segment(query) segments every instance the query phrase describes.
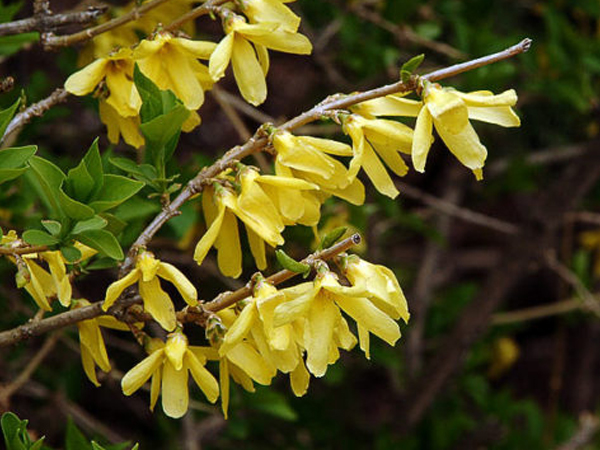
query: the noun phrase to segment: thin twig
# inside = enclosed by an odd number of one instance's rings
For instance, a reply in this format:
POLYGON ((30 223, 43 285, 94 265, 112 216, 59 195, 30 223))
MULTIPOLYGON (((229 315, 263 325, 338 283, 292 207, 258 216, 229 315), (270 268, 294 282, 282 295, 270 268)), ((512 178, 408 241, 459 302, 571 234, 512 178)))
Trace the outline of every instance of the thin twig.
POLYGON ((169 0, 152 0, 136 7, 127 13, 119 17, 113 19, 109 21, 73 34, 62 36, 56 36, 51 34, 46 37, 43 44, 46 49, 51 49, 73 45, 77 43, 91 39, 103 33, 125 24, 131 21, 141 18, 144 14, 153 9, 168 1, 169 0))
POLYGON ((58 332, 50 335, 36 354, 28 363, 22 372, 9 384, 0 389, 0 405, 8 406, 9 401, 11 396, 21 388, 31 377, 38 367, 53 349, 60 335, 58 332))
POLYGON ((70 94, 64 88, 57 88, 46 98, 30 106, 25 110, 17 114, 8 125, 3 136, 0 139, 0 150, 6 144, 10 135, 11 135, 28 123, 35 117, 40 117, 49 109, 57 104, 65 101, 70 94))
MULTIPOLYGON (((245 144, 232 148, 211 166, 203 168, 187 185, 172 202, 163 209, 151 222, 132 245, 120 271, 121 276, 128 272, 133 265, 134 256, 139 248, 145 247, 159 229, 169 220, 177 215, 180 207, 194 195, 201 192, 205 184, 209 180, 228 168, 235 162, 263 149, 268 144, 268 138, 264 136, 263 130, 259 129, 245 144)), ((326 112, 341 109, 345 109, 358 103, 396 93, 407 92, 415 89, 417 85, 417 78, 413 77, 409 82, 399 82, 362 92, 340 97, 334 96, 328 98, 316 106, 279 126, 281 130, 290 131, 321 118, 326 112)), ((467 62, 441 69, 420 77, 426 80, 435 81, 503 60, 524 52, 530 48, 531 40, 527 38, 515 45, 505 50, 467 62)))
POLYGON ((28 247, 11 248, 9 247, 0 247, 0 255, 22 255, 43 252, 48 250, 48 246, 30 246, 28 247))
POLYGON ((578 277, 566 266, 559 261, 553 251, 547 251, 545 255, 545 261, 548 267, 554 271, 560 278, 573 287, 575 291, 581 298, 585 306, 598 317, 600 317, 600 304, 594 295, 586 288, 578 277))
POLYGON ((505 325, 545 318, 587 308, 582 302, 580 298, 574 298, 537 306, 506 312, 497 313, 492 316, 491 325, 505 325))
MULTIPOLYGON (((140 302, 140 296, 131 296, 119 299, 118 305, 114 305, 107 313, 102 308, 102 301, 96 302, 90 305, 65 312, 34 322, 30 322, 10 330, 0 332, 0 347, 6 346, 20 342, 29 338, 71 325, 81 321, 90 319, 107 314, 119 315, 130 306, 140 302)), ((250 286, 247 285, 235 291, 223 294, 202 306, 204 311, 215 312, 230 306, 252 294, 250 286)), ((328 248, 310 255, 302 261, 307 264, 311 264, 317 260, 327 260, 347 250, 360 242, 360 235, 356 234, 351 237, 343 240, 328 248)), ((277 285, 299 274, 285 269, 265 279, 271 283, 277 285)), ((203 313, 202 309, 195 311, 190 308, 185 312, 180 313, 177 318, 183 322, 194 321, 203 313)), ((151 320, 148 314, 134 317, 137 320, 151 320)))
POLYGON ((518 234, 520 231, 519 227, 513 224, 458 206, 452 203, 431 195, 415 187, 399 181, 394 182, 402 194, 414 199, 421 201, 425 204, 445 214, 458 218, 467 222, 486 227, 505 234, 514 235, 518 234))
POLYGON ((167 31, 174 31, 178 29, 185 23, 191 20, 193 20, 203 15, 209 14, 213 8, 228 2, 229 0, 207 0, 204 4, 197 7, 185 14, 181 16, 177 19, 164 28, 167 31))
POLYGON ((62 14, 46 15, 41 15, 37 14, 28 18, 0 24, 0 36, 12 35, 34 31, 38 31, 42 33, 53 31, 61 27, 76 24, 88 24, 103 15, 107 10, 108 6, 91 6, 87 11, 70 12, 62 14))

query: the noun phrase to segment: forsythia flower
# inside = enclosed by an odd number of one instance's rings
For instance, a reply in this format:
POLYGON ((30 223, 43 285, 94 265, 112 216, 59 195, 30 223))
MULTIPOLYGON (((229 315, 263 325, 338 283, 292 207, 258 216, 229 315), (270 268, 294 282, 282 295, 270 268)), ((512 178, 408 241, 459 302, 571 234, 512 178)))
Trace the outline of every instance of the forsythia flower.
POLYGON ((125 395, 130 395, 139 389, 151 377, 151 392, 150 409, 153 410, 160 392, 162 395, 162 406, 166 415, 173 418, 180 418, 187 412, 189 400, 188 389, 188 371, 211 403, 215 402, 219 395, 219 387, 217 381, 204 366, 206 359, 192 351, 184 334, 178 331, 169 335, 166 344, 157 339, 153 339, 147 347, 151 354, 126 373, 121 382, 122 390, 125 395))
MULTIPOLYGON (((121 323, 111 316, 101 316, 96 318, 77 322, 79 335, 81 359, 84 370, 88 378, 97 388, 100 384, 97 379, 95 369, 96 364, 103 372, 109 372, 111 368, 100 328, 100 326, 126 331, 130 328, 125 324, 121 323)), ((90 305, 88 301, 84 299, 74 300, 72 309, 90 305)))
POLYGON ((236 82, 244 99, 255 106, 263 103, 267 95, 267 88, 265 77, 268 70, 268 54, 267 49, 296 54, 310 54, 312 46, 309 40, 304 36, 276 23, 263 23, 249 24, 240 16, 232 15, 224 20, 226 35, 220 42, 210 57, 209 66, 210 75, 216 81, 223 77, 228 66, 231 61, 236 82))
POLYGON ((244 15, 247 16, 251 23, 257 23, 262 22, 269 23, 277 23, 280 27, 291 32, 296 32, 299 27, 301 19, 295 14, 285 5, 286 1, 278 0, 241 0, 240 2, 244 15))
POLYGON ((358 170, 362 167, 379 192, 392 198, 396 197, 399 193, 395 187, 393 182, 379 158, 383 159, 387 166, 397 175, 403 176, 408 172, 408 167, 398 152, 410 153, 411 149, 413 134, 412 130, 404 124, 388 120, 378 119, 370 119, 354 114, 347 117, 343 122, 344 132, 350 136, 353 143, 354 157, 350 164, 349 171, 351 177, 356 176, 358 170))
POLYGON ((520 127, 520 120, 511 107, 517 103, 517 95, 512 89, 495 96, 491 91, 479 91, 465 93, 449 88, 443 88, 437 84, 425 82, 423 87, 422 102, 406 99, 401 95, 392 95, 362 103, 355 109, 361 113, 376 116, 408 116, 417 117, 411 152, 414 168, 420 172, 424 171, 426 160, 432 141, 432 130, 434 126, 440 136, 448 148, 462 164, 472 170, 479 179, 482 175, 481 170, 487 156, 487 150, 481 143, 469 120, 478 120, 506 127, 520 127))
POLYGON ((56 286, 52 277, 49 273, 30 258, 22 258, 26 265, 29 278, 24 287, 26 291, 30 294, 40 309, 51 311, 52 309, 48 300, 54 297, 57 293, 56 286))
POLYGON ((110 308, 126 288, 138 282, 139 293, 142 298, 145 310, 167 331, 173 331, 176 326, 176 318, 173 304, 168 294, 160 287, 159 277, 169 281, 175 286, 183 298, 191 306, 198 304, 196 287, 174 266, 156 259, 150 252, 145 251, 137 257, 135 268, 124 277, 114 282, 108 287, 102 308, 105 312, 110 308))
POLYGON ((303 317, 306 318, 304 347, 307 353, 306 365, 313 375, 320 377, 324 375, 328 364, 337 359, 330 356, 338 350, 334 339, 335 328, 344 329, 340 308, 357 322, 357 324, 392 345, 399 339, 400 335, 398 324, 386 314, 371 303, 368 299, 369 293, 361 286, 348 287, 340 285, 333 273, 327 271, 318 275, 314 282, 309 284, 310 288, 292 300, 281 304, 275 309, 274 318, 274 326, 280 326, 303 317))
POLYGON ((258 265, 267 265, 264 256, 264 241, 273 247, 285 243, 281 233, 284 229, 284 225, 278 211, 262 189, 254 180, 248 170, 240 175, 241 192, 239 196, 235 195, 229 188, 218 185, 205 188, 202 197, 202 206, 208 229, 196 246, 194 254, 194 258, 198 264, 202 263, 213 244, 218 251, 217 259, 219 268, 224 275, 236 278, 242 273, 242 255, 236 216, 245 224, 251 251, 258 265))
POLYGON ((140 116, 123 117, 112 107, 103 100, 99 100, 99 112, 101 121, 106 125, 107 129, 108 138, 111 143, 116 144, 119 142, 119 138, 121 135, 126 143, 136 148, 140 148, 145 142, 144 138, 141 134, 139 129, 140 123, 140 116))
POLYGON ((353 156, 352 148, 348 145, 331 140, 306 136, 295 136, 286 131, 277 131, 273 137, 273 145, 277 153, 276 162, 276 174, 286 176, 294 176, 308 181, 320 187, 322 191, 341 198, 355 205, 360 205, 364 203, 365 194, 363 185, 356 177, 351 175, 342 163, 328 155, 345 156, 353 156))
POLYGON ((99 59, 93 62, 69 77, 65 83, 65 89, 75 95, 82 96, 93 92, 100 82, 104 80, 109 91, 109 94, 105 101, 110 106, 122 117, 128 117, 137 116, 142 104, 141 98, 133 81, 134 60, 132 50, 128 48, 123 48, 115 53, 99 59))
MULTIPOLYGON (((219 376, 222 410, 226 419, 228 414, 230 377, 250 393, 255 391, 253 381, 263 385, 269 385, 276 372, 275 368, 267 362, 255 347, 254 342, 250 341, 239 342, 235 345, 229 347, 223 352, 219 351, 222 344, 221 339, 210 339, 212 347, 195 347, 191 349, 197 356, 219 361, 219 376)), ((235 314, 230 308, 217 313, 217 317, 225 327, 230 327, 235 321, 235 314)))
POLYGON ((207 68, 196 60, 199 59, 208 59, 216 48, 216 44, 204 41, 195 41, 187 39, 174 37, 167 33, 158 33, 153 40, 145 39, 138 45, 133 54, 141 72, 163 90, 171 89, 189 110, 196 110, 204 103, 204 91, 206 87, 207 68))
MULTIPOLYGON (((376 307, 394 320, 403 319, 407 324, 410 316, 406 299, 394 273, 389 269, 381 265, 376 265, 363 260, 354 254, 343 258, 343 272, 352 285, 364 289, 367 294, 368 300, 376 307)), ((357 321, 360 347, 364 351, 367 358, 370 358, 369 345, 369 334, 367 329, 359 322, 357 321)))

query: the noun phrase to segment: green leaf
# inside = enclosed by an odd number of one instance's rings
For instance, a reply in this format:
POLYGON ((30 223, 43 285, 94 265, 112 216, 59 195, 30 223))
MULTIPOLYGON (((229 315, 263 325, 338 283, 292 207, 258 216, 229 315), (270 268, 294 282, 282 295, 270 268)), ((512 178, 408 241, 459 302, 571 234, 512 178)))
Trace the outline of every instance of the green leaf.
POLYGON ((20 103, 20 98, 16 102, 6 109, 0 111, 0 138, 3 136, 8 125, 12 119, 20 103))
POLYGON ((347 231, 347 227, 342 226, 334 229, 325 235, 320 244, 319 247, 320 250, 328 248, 335 244, 347 231))
POLYGON ((107 257, 103 257, 105 258, 99 258, 94 261, 86 266, 86 270, 90 271, 93 270, 102 270, 115 267, 117 265, 115 260, 107 257))
POLYGON ((152 166, 148 164, 144 164, 138 165, 134 162, 126 158, 114 157, 109 159, 109 162, 116 167, 137 179, 147 184, 153 184, 153 182, 158 176, 156 169, 152 166))
POLYGON ((282 250, 276 250, 276 256, 278 261, 284 268, 293 272, 304 274, 308 274, 311 270, 311 266, 307 264, 302 263, 295 260, 289 256, 282 250))
POLYGON ((92 441, 91 444, 93 450, 106 450, 105 448, 98 444, 94 441, 92 441))
POLYGON ((251 405, 255 409, 287 421, 296 421, 298 416, 289 403, 288 399, 280 393, 270 389, 260 388, 253 396, 251 405))
POLYGON ((61 185, 66 177, 62 171, 54 164, 47 160, 37 156, 33 156, 29 161, 31 167, 37 183, 36 187, 39 195, 52 211, 54 215, 63 215, 59 198, 61 185))
POLYGON ((81 251, 75 247, 73 246, 64 246, 59 248, 62 254, 67 261, 67 262, 72 263, 81 259, 82 255, 81 251))
POLYGON ((119 260, 124 258, 123 252, 115 236, 105 230, 90 230, 77 235, 77 240, 84 244, 97 250, 107 256, 114 259, 119 260))
POLYGON ((8 412, 2 415, 0 422, 2 429, 7 450, 25 450, 28 448, 25 444, 29 442, 26 429, 27 421, 21 421, 14 413, 8 412))
POLYGON ((64 190, 70 196, 80 201, 87 201, 95 185, 95 181, 87 170, 83 160, 77 167, 69 170, 65 183, 64 190))
POLYGON ((60 240, 46 232, 41 230, 26 230, 22 236, 24 240, 28 243, 32 245, 44 245, 49 246, 57 244, 60 240))
POLYGON ((78 234, 83 233, 90 230, 96 230, 105 228, 108 223, 105 219, 97 215, 89 219, 82 221, 76 223, 72 231, 72 234, 78 234))
POLYGON ((92 446, 87 439, 79 429, 75 425, 70 416, 67 422, 65 444, 65 450, 88 450, 93 448, 93 444, 92 446))
POLYGON ((53 220, 42 220, 41 222, 43 227, 52 235, 57 237, 60 233, 62 228, 62 224, 60 222, 53 220))
POLYGON ((189 115, 189 111, 182 105, 177 105, 174 109, 143 124, 139 127, 146 139, 146 151, 150 154, 154 166, 158 169, 159 175, 164 175, 164 169, 166 162, 172 154, 177 143, 181 131, 181 127, 189 115))
POLYGON ((400 73, 401 81, 408 82, 414 71, 420 66, 424 59, 425 54, 421 54, 414 57, 407 61, 401 68, 400 73))
POLYGON ((137 181, 118 175, 104 175, 104 183, 102 189, 95 198, 91 201, 90 206, 97 212, 102 212, 114 208, 134 195, 144 187, 144 183, 137 181))
POLYGON ((27 162, 37 150, 37 146, 26 146, 24 147, 20 147, 8 148, 0 151, 0 184, 14 179, 24 173, 28 168, 27 162))
POLYGON ((4 23, 13 20, 13 18, 23 5, 23 1, 18 1, 7 5, 3 5, 1 0, 0 3, 0 17, 2 18, 1 22, 4 23))
POLYGON ((170 91, 162 91, 148 78, 144 76, 136 65, 134 72, 134 81, 142 99, 142 106, 140 112, 141 122, 145 123, 172 110, 176 105, 181 105, 181 101, 170 91))
POLYGON ((67 216, 78 221, 88 220, 94 216, 94 209, 78 201, 71 198, 61 189, 59 189, 59 194, 58 196, 62 209, 67 216))
POLYGON ((105 229, 111 233, 116 236, 127 226, 127 222, 122 220, 113 214, 104 212, 98 215, 108 222, 106 226, 105 229))
POLYGON ((102 188, 104 180, 104 173, 98 143, 98 138, 96 138, 91 145, 83 159, 87 170, 95 183, 93 190, 90 194, 90 198, 96 195, 102 188))

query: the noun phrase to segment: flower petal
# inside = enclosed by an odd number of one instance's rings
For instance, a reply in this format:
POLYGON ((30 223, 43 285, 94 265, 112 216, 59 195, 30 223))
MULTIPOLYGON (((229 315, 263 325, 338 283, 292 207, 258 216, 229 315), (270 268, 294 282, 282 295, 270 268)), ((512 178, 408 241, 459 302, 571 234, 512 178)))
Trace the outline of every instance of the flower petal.
POLYGON ((176 326, 176 320, 174 306, 168 294, 162 290, 158 278, 154 278, 149 281, 139 281, 139 293, 143 300, 144 308, 166 331, 173 331, 176 326))
POLYGON ((232 56, 234 41, 234 33, 228 33, 219 43, 211 55, 209 62, 209 72, 214 81, 217 81, 224 76, 226 70, 230 62, 232 56))
MULTIPOLYGON (((201 265, 209 250, 214 244, 220 232, 222 226, 225 210, 225 205, 221 202, 217 202, 217 206, 218 210, 215 218, 211 222, 206 232, 197 244, 195 248, 193 259, 198 263, 196 264, 201 265)), ((209 192, 204 192, 202 200, 206 220, 208 223, 210 219, 206 217, 207 208, 206 203, 210 202, 210 203, 214 202, 214 196, 209 194, 209 192)))
POLYGON ((114 303, 126 288, 134 284, 140 277, 140 269, 135 268, 122 278, 114 282, 108 287, 102 307, 103 311, 107 311, 114 303))
POLYGON ((290 374, 290 382, 293 392, 297 397, 301 397, 306 394, 309 385, 310 379, 310 375, 306 368, 303 360, 300 360, 298 364, 294 370, 290 374))
POLYGON ((481 143, 477 134, 469 122, 460 133, 455 134, 446 129, 443 125, 434 120, 436 129, 441 138, 449 149, 463 165, 472 170, 482 168, 485 162, 487 155, 487 148, 481 143))
POLYGON ((394 345, 396 341, 400 338, 400 331, 397 323, 387 315, 372 304, 369 300, 365 298, 345 296, 336 296, 335 300, 342 310, 355 320, 359 324, 372 333, 384 340, 390 345, 394 345))
POLYGON ((217 260, 219 269, 224 275, 236 278, 240 276, 242 271, 242 254, 237 220, 234 214, 226 210, 224 216, 220 232, 215 245, 218 250, 217 260))
POLYGON ((259 63, 255 52, 249 42, 242 37, 236 34, 233 45, 233 50, 231 59, 235 80, 244 99, 249 103, 255 106, 259 105, 265 101, 267 94, 267 87, 263 70, 259 63))
POLYGON ((164 356, 162 349, 154 352, 144 359, 125 374, 121 381, 122 392, 127 396, 132 394, 144 385, 153 373, 159 369, 163 362, 164 356))
POLYGON ((194 380, 206 396, 207 400, 213 403, 216 401, 219 395, 219 385, 217 381, 214 377, 200 362, 192 352, 187 352, 185 358, 185 364, 190 371, 194 380))
POLYGON ((257 318, 257 314, 256 307, 253 300, 250 301, 243 309, 233 324, 228 329, 223 339, 223 342, 219 350, 219 354, 222 355, 226 354, 231 348, 235 346, 243 340, 249 332, 251 328, 255 323, 257 318))
POLYGON ((106 72, 105 70, 110 61, 107 59, 102 58, 93 62, 81 70, 71 75, 65 82, 65 89, 69 92, 75 95, 82 96, 91 93, 104 77, 106 72))
POLYGON ((241 369, 254 380, 258 383, 264 385, 269 385, 274 375, 274 371, 267 365, 261 355, 251 346, 244 342, 242 342, 227 352, 226 357, 233 363, 241 369))
POLYGON ((188 372, 186 368, 177 371, 174 366, 167 359, 163 365, 162 380, 162 404, 163 410, 167 416, 174 418, 180 418, 187 412, 189 400, 188 389, 188 372))
POLYGON ((326 372, 329 359, 329 351, 332 341, 334 328, 340 317, 340 313, 336 305, 330 300, 319 295, 315 299, 309 312, 307 324, 308 338, 306 343, 307 357, 306 364, 309 371, 316 377, 322 377, 326 372))
POLYGON ((411 153, 412 156, 413 166, 417 172, 424 172, 426 161, 432 142, 433 121, 432 117, 427 108, 422 108, 417 118, 413 137, 413 141, 411 153))
POLYGON ((193 306, 198 303, 198 296, 196 288, 182 272, 173 265, 168 263, 160 262, 157 274, 160 277, 171 282, 177 289, 183 298, 189 305, 193 306))
POLYGON ((364 155, 362 163, 362 167, 377 190, 381 193, 393 199, 396 198, 399 193, 384 166, 374 152, 370 145, 364 145, 364 155))
POLYGON ((473 107, 469 106, 468 109, 470 119, 481 121, 505 127, 519 127, 521 123, 520 119, 512 109, 508 106, 486 107, 473 107))
POLYGON ((245 225, 247 237, 251 252, 254 258, 257 269, 262 270, 266 269, 267 265, 265 248, 265 244, 263 239, 259 236, 247 225, 245 225))

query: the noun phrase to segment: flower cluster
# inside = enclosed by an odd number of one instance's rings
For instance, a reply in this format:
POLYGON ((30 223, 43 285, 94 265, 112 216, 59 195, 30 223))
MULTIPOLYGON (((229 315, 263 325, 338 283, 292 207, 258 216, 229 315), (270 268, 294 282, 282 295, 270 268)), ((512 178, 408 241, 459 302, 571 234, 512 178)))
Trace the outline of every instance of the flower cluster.
POLYGON ((131 146, 139 148, 144 144, 144 138, 139 130, 142 101, 133 80, 134 68, 136 64, 141 72, 162 90, 171 90, 191 113, 181 129, 188 133, 201 123, 197 111, 204 103, 204 92, 211 89, 214 83, 223 77, 230 61, 233 67, 233 73, 243 97, 250 103, 258 105, 266 99, 267 91, 265 78, 269 67, 268 49, 297 54, 309 54, 312 50, 312 45, 306 37, 297 32, 300 20, 281 0, 245 0, 240 2, 244 16, 224 7, 219 8, 226 35, 218 45, 212 42, 194 40, 175 36, 171 33, 153 30, 160 16, 163 20, 177 17, 190 8, 191 0, 174 0, 151 11, 133 26, 118 28, 119 32, 112 38, 103 38, 107 42, 98 42, 94 54, 95 60, 68 78, 64 88, 73 95, 84 96, 96 91, 99 101, 100 118, 107 127, 109 140, 116 144, 120 137, 131 146), (135 30, 153 34, 138 43, 135 30), (210 60, 208 68, 198 60, 210 60))
POLYGON ((220 391, 223 413, 227 416, 231 380, 250 392, 254 392, 254 383, 270 385, 277 372, 289 374, 292 391, 298 396, 304 395, 308 388, 311 374, 320 378, 326 373, 328 365, 334 364, 340 357, 339 349, 350 350, 358 342, 368 359, 370 333, 392 345, 401 337, 397 319, 408 321, 409 315, 406 301, 395 275, 387 268, 367 262, 354 255, 342 255, 340 259, 342 273, 350 285, 340 284, 337 275, 322 262, 318 266, 316 279, 280 291, 260 276, 255 284, 252 296, 233 306, 218 312, 206 327, 210 346, 189 346, 187 339, 180 329, 169 335, 166 344, 156 339, 148 341, 147 349, 149 356, 128 372, 122 380, 123 393, 130 395, 151 378, 151 409, 162 392, 163 411, 171 417, 180 417, 186 412, 188 403, 187 380, 189 370, 209 401, 214 402, 220 392, 215 380, 203 366, 208 361, 218 361, 220 391), (351 329, 347 317, 356 322, 358 341, 351 329))

